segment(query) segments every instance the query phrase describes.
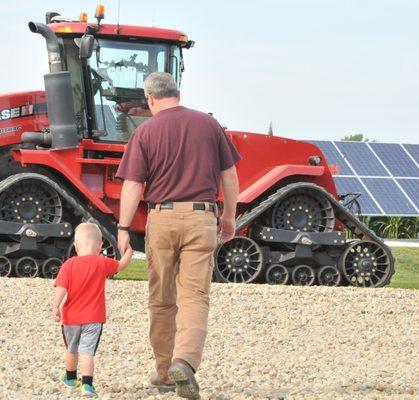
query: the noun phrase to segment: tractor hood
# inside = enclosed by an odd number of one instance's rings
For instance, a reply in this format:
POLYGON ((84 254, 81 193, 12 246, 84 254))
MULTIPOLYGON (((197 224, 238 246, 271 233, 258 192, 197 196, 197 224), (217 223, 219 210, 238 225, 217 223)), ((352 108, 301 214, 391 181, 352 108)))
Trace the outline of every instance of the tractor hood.
POLYGON ((46 99, 44 91, 31 91, 5 94, 0 95, 0 145, 7 145, 21 142, 20 137, 23 132, 30 131, 41 131, 48 126, 46 99))

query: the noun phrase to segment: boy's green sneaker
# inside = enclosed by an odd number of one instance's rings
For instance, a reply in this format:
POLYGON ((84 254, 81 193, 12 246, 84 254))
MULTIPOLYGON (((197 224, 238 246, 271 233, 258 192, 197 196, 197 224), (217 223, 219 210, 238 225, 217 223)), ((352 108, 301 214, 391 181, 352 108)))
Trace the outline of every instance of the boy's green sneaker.
POLYGON ((81 388, 81 392, 83 397, 98 397, 98 395, 94 387, 94 386, 87 384, 82 384, 81 388))
POLYGON ((67 374, 65 370, 60 376, 59 379, 66 387, 73 389, 77 387, 79 383, 77 379, 67 379, 67 374))

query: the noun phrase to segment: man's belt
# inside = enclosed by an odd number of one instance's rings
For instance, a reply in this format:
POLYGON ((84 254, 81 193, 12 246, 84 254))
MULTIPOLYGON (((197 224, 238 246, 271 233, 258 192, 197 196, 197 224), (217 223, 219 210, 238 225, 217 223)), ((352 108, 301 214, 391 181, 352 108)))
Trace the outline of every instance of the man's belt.
MULTIPOLYGON (((215 205, 213 204, 199 203, 193 203, 191 208, 195 211, 206 211, 215 212, 215 205)), ((156 209, 157 205, 159 205, 160 210, 170 210, 174 209, 175 206, 173 202, 166 202, 162 203, 148 203, 149 210, 150 209, 156 209)))

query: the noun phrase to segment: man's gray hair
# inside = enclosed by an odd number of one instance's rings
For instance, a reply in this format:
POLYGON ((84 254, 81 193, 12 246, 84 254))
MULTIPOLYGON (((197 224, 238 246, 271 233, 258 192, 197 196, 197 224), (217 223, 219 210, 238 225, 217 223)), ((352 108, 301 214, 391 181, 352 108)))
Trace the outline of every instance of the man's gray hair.
POLYGON ((176 97, 178 96, 178 89, 175 81, 172 75, 168 73, 164 72, 153 72, 145 79, 144 86, 145 96, 152 94, 154 98, 158 100, 163 98, 176 97))

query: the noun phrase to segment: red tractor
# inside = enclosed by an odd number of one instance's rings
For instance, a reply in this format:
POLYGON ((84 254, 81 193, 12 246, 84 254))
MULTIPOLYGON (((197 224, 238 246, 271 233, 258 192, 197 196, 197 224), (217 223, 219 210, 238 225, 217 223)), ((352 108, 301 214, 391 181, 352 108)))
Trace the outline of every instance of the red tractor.
MULTIPOLYGON (((100 224, 104 237, 103 254, 113 258, 119 256, 115 239, 122 182, 114 178, 127 141, 135 129, 150 116, 144 96, 143 84, 146 76, 155 71, 171 72, 179 86, 184 69, 183 52, 194 45, 183 32, 172 30, 122 25, 101 24, 103 9, 99 6, 95 15, 97 22, 89 23, 85 14, 76 22, 52 12, 46 13, 46 24, 30 22, 28 29, 43 36, 47 46, 50 72, 44 76, 46 90, 0 95, 0 276, 55 277, 63 261, 73 254, 73 228, 83 220, 94 219, 100 224)), ((316 284, 335 286, 346 283, 356 286, 378 287, 388 284, 394 272, 394 259, 388 247, 339 202, 332 176, 322 152, 313 144, 277 137, 246 132, 226 131, 244 159, 238 164, 240 187, 237 221, 237 237, 216 249, 214 279, 220 282, 266 282, 277 284, 311 285, 316 284)), ((132 243, 135 250, 144 251, 144 235, 147 216, 147 205, 141 201, 132 226, 132 243)))

